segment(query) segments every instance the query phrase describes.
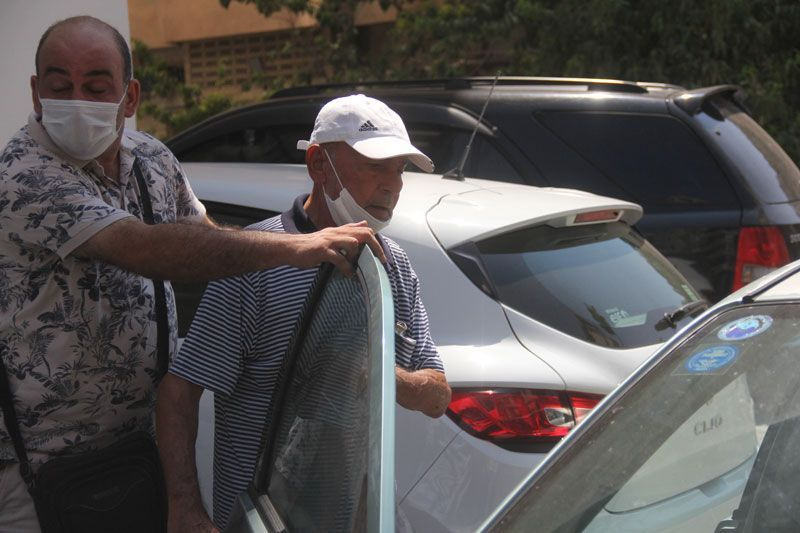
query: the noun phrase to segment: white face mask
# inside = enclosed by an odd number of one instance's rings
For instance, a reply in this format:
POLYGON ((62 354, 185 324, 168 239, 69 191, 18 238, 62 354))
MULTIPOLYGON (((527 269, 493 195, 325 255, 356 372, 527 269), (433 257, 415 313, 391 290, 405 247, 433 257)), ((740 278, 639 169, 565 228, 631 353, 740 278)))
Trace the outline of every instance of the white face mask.
POLYGON ((336 200, 332 200, 328 195, 323 188, 323 192, 328 209, 334 221, 339 226, 349 223, 354 223, 365 220, 370 228, 377 233, 387 226, 390 222, 391 218, 384 221, 373 216, 366 210, 357 203, 349 192, 343 185, 327 151, 323 149, 341 189, 339 196, 336 200))
POLYGON ((122 129, 116 127, 119 108, 126 95, 117 103, 98 102, 78 100, 44 99, 40 97, 42 108, 42 116, 41 121, 51 139, 66 154, 79 161, 88 161, 94 159, 103 153, 117 138, 122 129))

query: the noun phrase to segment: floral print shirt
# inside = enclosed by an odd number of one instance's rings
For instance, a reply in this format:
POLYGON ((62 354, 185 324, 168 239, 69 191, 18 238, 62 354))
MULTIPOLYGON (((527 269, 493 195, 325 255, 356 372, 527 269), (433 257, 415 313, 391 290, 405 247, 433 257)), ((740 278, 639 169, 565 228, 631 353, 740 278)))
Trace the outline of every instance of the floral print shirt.
MULTIPOLYGON (((129 217, 143 218, 133 163, 137 158, 148 185, 155 222, 201 222, 206 211, 192 191, 177 160, 162 143, 143 133, 125 130, 120 153, 120 180, 110 180, 96 161, 74 161, 57 148, 32 113, 27 126, 14 135, 0 156, 0 353, 8 375, 23 439, 30 459, 37 464, 55 455, 106 445, 119 436, 135 429, 151 429, 155 397, 156 325, 154 289, 152 280, 102 261, 82 259, 71 252, 110 224, 129 217)), ((13 460, 17 458, 0 412, 0 460, 13 460)), ((174 295, 166 282, 171 354, 177 343, 174 295)))

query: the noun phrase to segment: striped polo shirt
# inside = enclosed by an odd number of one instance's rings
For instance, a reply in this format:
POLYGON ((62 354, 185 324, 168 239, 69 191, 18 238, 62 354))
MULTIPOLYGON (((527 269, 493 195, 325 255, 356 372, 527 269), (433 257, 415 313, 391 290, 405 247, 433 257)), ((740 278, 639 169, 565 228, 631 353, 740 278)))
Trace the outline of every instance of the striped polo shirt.
MULTIPOLYGON (((319 269, 299 269, 288 265, 212 282, 207 288, 182 347, 172 363, 170 372, 215 393, 214 479, 213 500, 213 515, 216 525, 224 528, 236 497, 246 489, 252 478, 259 453, 263 428, 282 363, 319 269)), ((378 236, 387 258, 386 267, 394 301, 395 319, 408 325, 404 337, 396 337, 396 361, 399 366, 411 370, 430 368, 444 372, 435 344, 431 339, 427 314, 421 300, 419 282, 405 252, 391 239, 378 236)), ((309 233, 317 230, 303 208, 307 195, 296 198, 292 209, 277 216, 252 225, 248 229, 293 233, 309 233)))

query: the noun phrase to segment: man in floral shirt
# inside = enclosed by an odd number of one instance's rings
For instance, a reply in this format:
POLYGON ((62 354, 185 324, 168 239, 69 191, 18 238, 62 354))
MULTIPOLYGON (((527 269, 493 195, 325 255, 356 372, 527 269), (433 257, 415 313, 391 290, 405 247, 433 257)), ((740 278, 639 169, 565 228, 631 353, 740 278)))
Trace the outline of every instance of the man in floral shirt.
MULTIPOLYGON (((366 224, 353 224, 304 236, 218 228, 206 217, 204 207, 195 197, 177 161, 165 146, 146 134, 123 130, 124 118, 133 116, 139 103, 140 85, 132 78, 130 54, 125 40, 112 26, 91 17, 75 17, 55 24, 42 35, 36 55, 36 75, 30 77, 34 110, 27 124, 12 138, 0 156, 0 354, 6 370, 25 447, 34 466, 60 454, 105 446, 135 429, 151 429, 156 386, 156 320, 153 279, 208 280, 286 264, 307 268, 329 260, 346 272, 352 268, 340 251, 353 253, 366 241, 381 257, 384 253, 366 224), (143 223, 141 193, 133 170, 138 165, 149 189, 155 225, 143 223)), ((38 531, 38 524, 32 502, 20 477, 13 445, 0 415, 0 531, 38 531)), ((171 354, 176 346, 176 319, 173 292, 166 282, 171 354)))

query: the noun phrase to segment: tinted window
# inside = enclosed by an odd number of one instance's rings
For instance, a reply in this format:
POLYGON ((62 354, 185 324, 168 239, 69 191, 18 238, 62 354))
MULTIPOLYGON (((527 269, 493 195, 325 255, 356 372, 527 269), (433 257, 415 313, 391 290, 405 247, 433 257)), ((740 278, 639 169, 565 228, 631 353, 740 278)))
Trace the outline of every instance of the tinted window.
POLYGON ((490 283, 501 302, 534 319, 570 335, 598 345, 617 348, 628 348, 663 342, 675 332, 663 319, 663 314, 699 298, 695 292, 675 269, 648 243, 625 224, 619 223, 557 228, 542 226, 517 231, 479 242, 477 246, 490 283))
POLYGON ((796 504, 800 462, 796 453, 800 440, 800 408, 798 362, 800 339, 797 327, 798 307, 795 303, 742 306, 720 314, 688 337, 592 422, 551 468, 547 470, 507 516, 499 531, 633 531, 799 531, 800 513, 796 504))
POLYGON ((682 122, 672 117, 642 115, 564 112, 549 112, 536 115, 539 120, 589 163, 638 202, 648 207, 658 206, 684 209, 733 206, 738 208, 738 203, 722 171, 697 136, 682 122))
MULTIPOLYGON (((442 174, 458 168, 463 157, 472 132, 466 130, 451 128, 438 124, 409 123, 407 126, 412 143, 433 160, 435 167, 435 172, 442 174)), ((503 153, 499 151, 489 138, 481 134, 476 134, 466 162, 464 168, 464 175, 468 177, 475 177, 515 183, 523 183, 522 179, 503 153)))
POLYGON ((725 152, 731 159, 759 200, 765 203, 777 203, 800 199, 800 170, 777 143, 749 116, 733 103, 723 97, 717 97, 703 106, 703 111, 697 115, 700 124, 711 134, 711 138, 722 146, 725 152))
POLYGON ((370 253, 359 261, 359 277, 345 277, 335 271, 316 300, 311 317, 297 333, 300 339, 287 359, 281 379, 281 390, 272 410, 266 448, 255 481, 255 493, 266 494, 290 531, 367 531, 378 529, 367 525, 380 505, 384 515, 394 516, 392 475, 382 477, 378 471, 382 462, 394 467, 393 453, 385 455, 388 442, 393 446, 394 378, 391 295, 387 279, 378 281, 379 264, 370 253), (365 260, 370 262, 371 273, 365 267, 365 260))
MULTIPOLYGON (((219 135, 177 153, 178 158, 184 162, 238 162, 304 164, 304 152, 296 148, 297 140, 309 138, 313 124, 305 125, 272 125, 259 128, 247 128, 219 135)), ((407 127, 412 143, 434 161, 435 172, 444 173, 458 167, 472 132, 438 125, 417 123, 408 123, 407 127)), ((466 176, 518 183, 522 183, 520 175, 489 139, 482 135, 476 135, 463 171, 466 176)))
POLYGON ((176 154, 181 162, 230 162, 304 164, 304 152, 296 148, 297 141, 301 139, 308 139, 314 123, 306 125, 272 125, 256 128, 246 128, 231 132, 224 133, 199 143, 176 154))

